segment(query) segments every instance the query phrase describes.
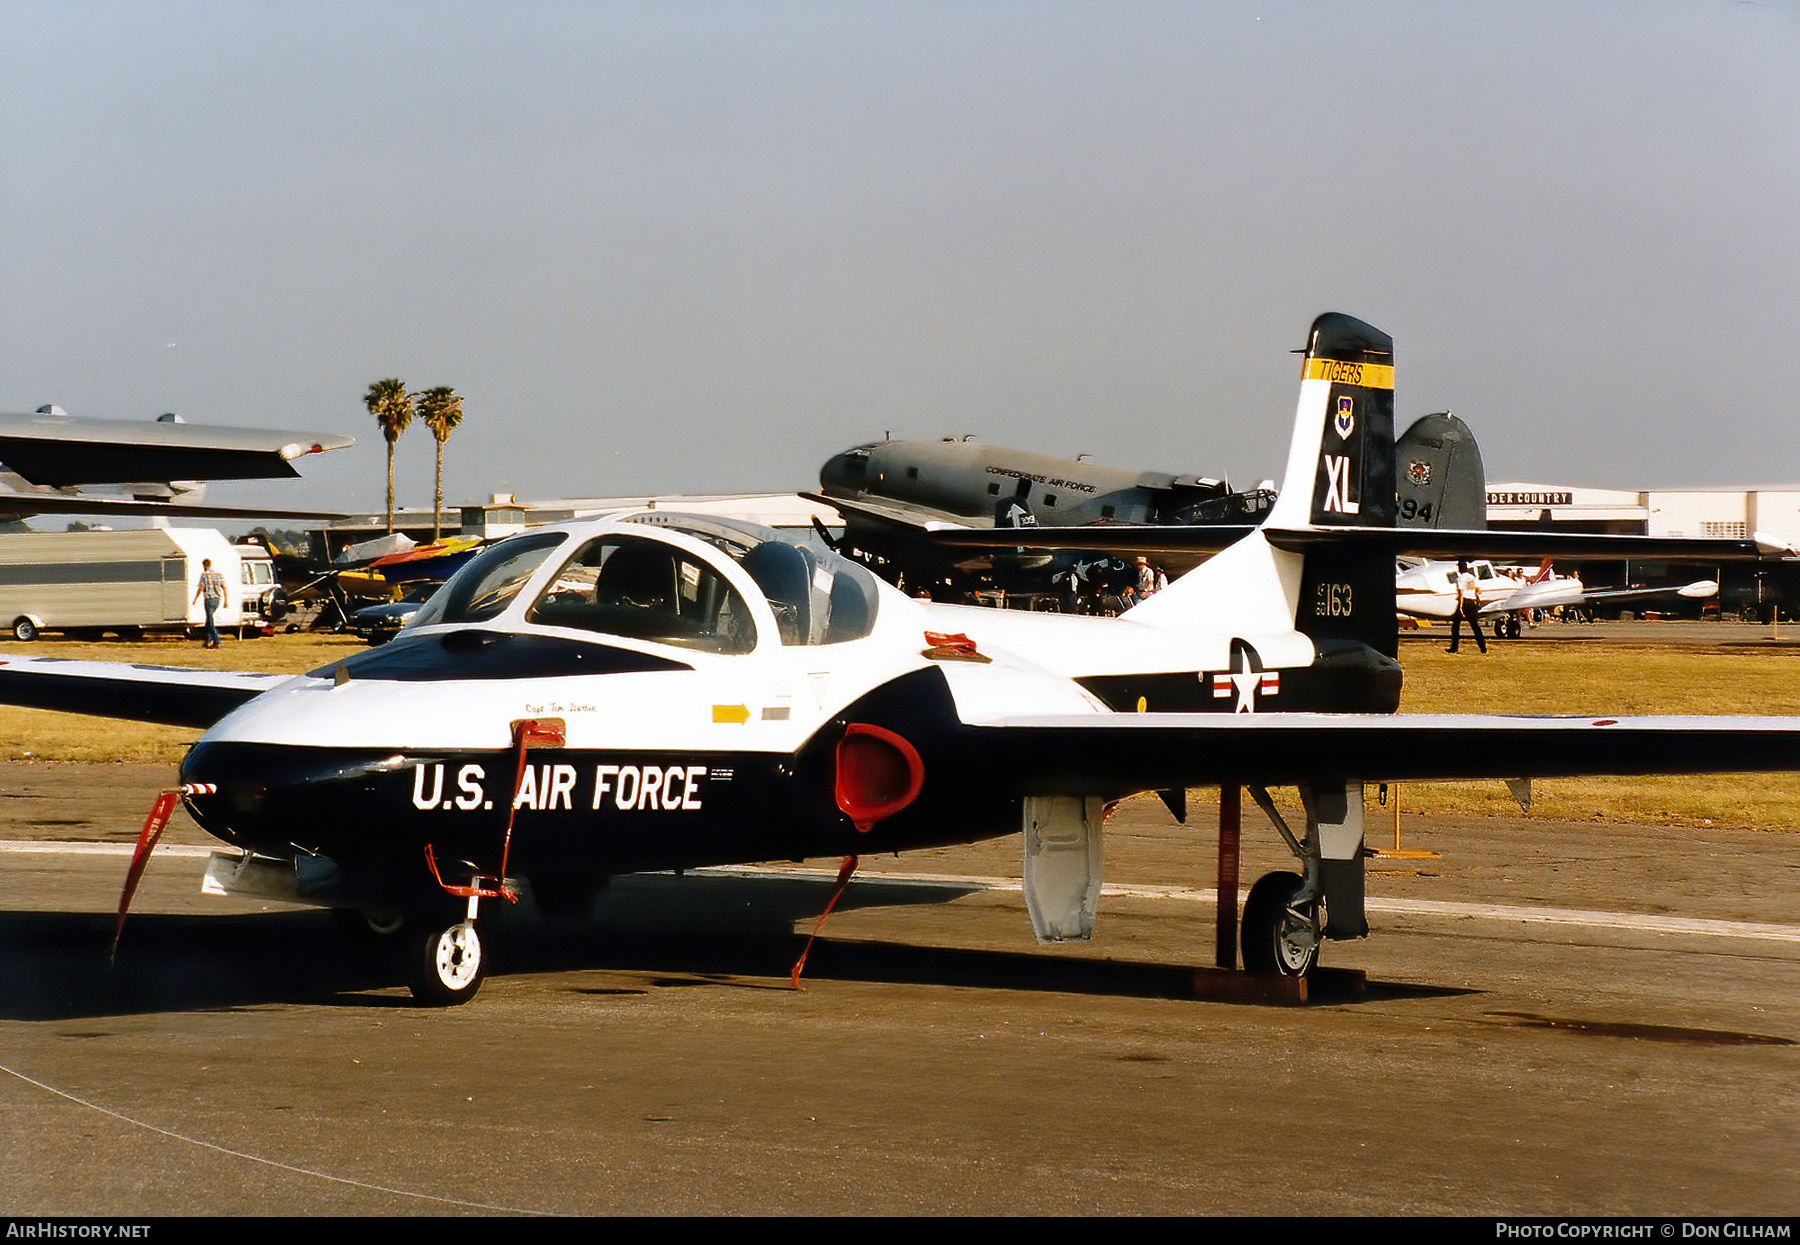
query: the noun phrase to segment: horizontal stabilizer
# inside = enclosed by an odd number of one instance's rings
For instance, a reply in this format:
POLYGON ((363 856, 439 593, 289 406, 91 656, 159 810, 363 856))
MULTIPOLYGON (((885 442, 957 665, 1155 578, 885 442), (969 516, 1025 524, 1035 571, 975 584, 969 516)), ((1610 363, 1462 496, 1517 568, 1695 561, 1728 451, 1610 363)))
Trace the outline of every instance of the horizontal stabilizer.
MULTIPOLYGON (((1560 561, 1642 559, 1698 562, 1751 562, 1796 556, 1792 550, 1775 542, 1747 539, 1593 534, 1564 532, 1491 530, 1437 530, 1419 527, 1288 530, 1263 529, 1272 546, 1296 551, 1351 540, 1366 542, 1386 555, 1454 559, 1464 558, 1553 557, 1560 561)), ((997 534, 990 530, 933 532, 934 543, 959 548, 1024 547, 1151 555, 1217 551, 1257 529, 1242 527, 1165 527, 1134 525, 1117 527, 1039 528, 997 534)))

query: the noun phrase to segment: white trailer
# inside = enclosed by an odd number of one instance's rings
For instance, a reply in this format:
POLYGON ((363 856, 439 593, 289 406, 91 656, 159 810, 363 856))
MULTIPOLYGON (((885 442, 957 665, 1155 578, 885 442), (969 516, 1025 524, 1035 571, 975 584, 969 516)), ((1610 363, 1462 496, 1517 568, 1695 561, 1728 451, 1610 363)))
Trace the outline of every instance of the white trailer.
POLYGON ((139 635, 148 630, 187 630, 204 626, 204 604, 195 599, 203 562, 209 558, 225 580, 227 597, 215 620, 221 629, 261 624, 262 594, 245 586, 242 553, 214 529, 151 528, 146 530, 0 534, 0 624, 18 640, 32 640, 42 631, 139 635))

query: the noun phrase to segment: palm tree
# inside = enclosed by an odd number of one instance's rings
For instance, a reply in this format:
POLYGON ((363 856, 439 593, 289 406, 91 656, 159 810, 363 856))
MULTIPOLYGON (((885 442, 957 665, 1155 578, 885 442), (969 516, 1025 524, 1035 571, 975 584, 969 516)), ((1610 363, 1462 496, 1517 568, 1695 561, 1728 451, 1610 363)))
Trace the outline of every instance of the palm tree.
POLYGON ((387 531, 391 534, 394 530, 395 488, 395 445, 400 434, 408 428, 414 415, 413 399, 402 380, 390 378, 372 383, 364 399, 365 405, 378 422, 387 444, 387 531))
POLYGON ((419 417, 430 429, 436 441, 436 471, 434 497, 434 520, 433 543, 440 539, 439 518, 441 514, 443 494, 442 480, 444 447, 450 434, 463 421, 462 399, 451 387, 439 386, 424 391, 416 396, 419 417))

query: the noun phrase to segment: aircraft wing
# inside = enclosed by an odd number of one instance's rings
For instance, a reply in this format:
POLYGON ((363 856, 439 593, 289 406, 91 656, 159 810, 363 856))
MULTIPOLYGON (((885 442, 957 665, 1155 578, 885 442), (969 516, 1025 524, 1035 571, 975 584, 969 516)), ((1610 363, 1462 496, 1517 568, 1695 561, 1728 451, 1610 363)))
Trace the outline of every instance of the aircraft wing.
MULTIPOLYGON (((1442 715, 1121 713, 1089 715, 992 715, 966 722, 967 742, 983 754, 991 780, 1023 794, 1101 794, 1232 783, 1272 786, 1305 783, 1541 778, 1611 775, 1800 771, 1800 718, 1676 716, 1621 718, 1442 715)), ((191 727, 204 727, 293 676, 210 671, 166 666, 0 655, 0 703, 191 727)))
POLYGON ((23 519, 34 515, 51 514, 213 519, 218 520, 256 519, 334 520, 348 517, 338 512, 250 507, 232 507, 65 494, 56 491, 19 492, 0 489, 0 517, 23 519))
POLYGON ((932 508, 891 501, 876 501, 865 498, 851 499, 812 493, 800 493, 803 499, 835 507, 847 520, 853 517, 888 527, 911 532, 926 532, 974 530, 984 532, 995 530, 1012 531, 1017 529, 994 529, 991 519, 984 520, 955 515, 932 508))
POLYGON ((202 480, 294 478, 299 474, 292 464, 299 457, 354 445, 354 438, 339 434, 223 427, 172 422, 103 420, 41 414, 0 414, 0 460, 31 483, 56 487, 149 480, 202 480))
POLYGON ((1701 580, 1689 584, 1656 588, 1613 589, 1584 592, 1585 601, 1607 601, 1615 603, 1675 596, 1693 599, 1704 599, 1717 595, 1719 587, 1717 581, 1701 580))
POLYGON ((1207 553, 1220 551, 1258 529, 1252 524, 1155 525, 1110 523, 1059 526, 1042 524, 1024 527, 977 526, 978 520, 945 517, 949 521, 907 522, 898 516, 901 509, 820 497, 843 510, 920 533, 932 543, 950 549, 987 550, 1018 548, 1082 551, 1121 555, 1207 553))
POLYGON ((1545 778, 1614 775, 1800 771, 1800 718, 1732 717, 1581 718, 1450 715, 1219 714, 1124 713, 1107 716, 1006 716, 975 725, 990 774, 1024 794, 1104 795, 1123 790, 1150 790, 1231 783, 1270 786, 1310 783, 1545 778))
POLYGON ((131 664, 0 654, 0 703, 186 727, 206 728, 258 694, 287 681, 291 675, 224 672, 136 663, 131 664))

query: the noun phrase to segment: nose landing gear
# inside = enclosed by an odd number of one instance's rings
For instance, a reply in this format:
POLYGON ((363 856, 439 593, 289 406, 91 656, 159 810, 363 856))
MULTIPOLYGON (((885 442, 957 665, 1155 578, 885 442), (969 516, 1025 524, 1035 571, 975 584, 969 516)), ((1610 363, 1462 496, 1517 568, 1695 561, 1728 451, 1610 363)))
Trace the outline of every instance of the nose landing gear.
POLYGON ((474 997, 486 975, 486 960, 474 920, 466 918, 453 924, 431 923, 415 946, 417 951, 408 985, 415 998, 428 1005, 449 1006, 465 1003, 474 997))

